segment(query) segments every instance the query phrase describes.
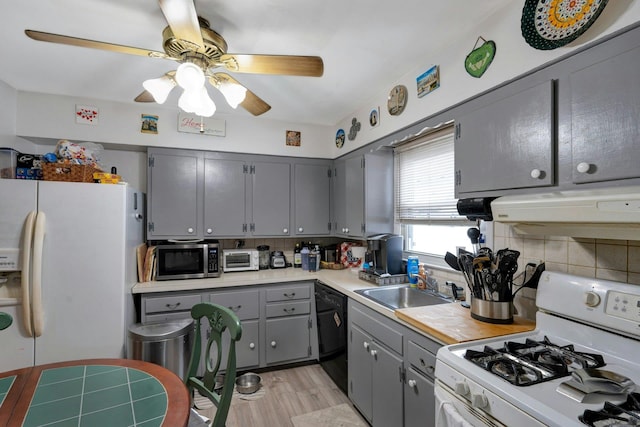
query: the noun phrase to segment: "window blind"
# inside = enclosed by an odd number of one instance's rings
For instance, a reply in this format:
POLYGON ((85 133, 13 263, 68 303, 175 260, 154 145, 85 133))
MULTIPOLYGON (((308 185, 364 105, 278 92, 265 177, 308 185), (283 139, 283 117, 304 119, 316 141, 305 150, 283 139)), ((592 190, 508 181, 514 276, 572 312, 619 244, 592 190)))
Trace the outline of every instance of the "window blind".
POLYGON ((445 129, 440 129, 395 148, 396 218, 399 222, 410 223, 426 223, 434 221, 466 221, 465 217, 459 215, 456 206, 457 201, 454 197, 454 139, 453 126, 449 126, 445 129))

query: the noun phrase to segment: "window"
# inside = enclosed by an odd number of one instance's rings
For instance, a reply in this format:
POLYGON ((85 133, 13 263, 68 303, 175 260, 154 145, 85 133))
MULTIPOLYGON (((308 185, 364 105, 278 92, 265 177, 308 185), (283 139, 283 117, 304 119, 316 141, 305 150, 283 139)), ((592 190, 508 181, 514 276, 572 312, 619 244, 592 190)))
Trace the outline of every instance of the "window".
POLYGON ((440 128, 395 148, 396 221, 400 224, 406 252, 419 255, 422 261, 437 265, 444 265, 443 258, 447 250, 455 254, 457 246, 470 247, 470 242, 467 236, 467 229, 476 224, 459 215, 456 206, 457 200, 454 196, 454 137, 452 124, 440 128))

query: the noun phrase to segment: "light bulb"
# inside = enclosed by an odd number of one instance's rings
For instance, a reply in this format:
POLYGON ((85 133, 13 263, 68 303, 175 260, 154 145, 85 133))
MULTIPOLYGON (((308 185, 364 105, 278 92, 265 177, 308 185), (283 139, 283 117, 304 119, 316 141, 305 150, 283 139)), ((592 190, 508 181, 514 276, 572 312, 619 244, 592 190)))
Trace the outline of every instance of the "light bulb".
POLYGON ((246 96, 247 89, 240 85, 226 82, 219 85, 219 89, 224 96, 226 100, 231 107, 235 109, 239 104, 243 102, 246 96))
POLYGON ((153 97, 155 101, 159 104, 163 104, 166 100, 168 96, 171 91, 176 85, 174 79, 166 75, 159 78, 150 79, 143 82, 144 89, 148 91, 153 97))
POLYGON ((182 64, 177 68, 175 79, 178 85, 185 89, 185 90, 196 89, 203 87, 205 82, 205 77, 202 69, 196 65, 190 62, 186 62, 182 64))

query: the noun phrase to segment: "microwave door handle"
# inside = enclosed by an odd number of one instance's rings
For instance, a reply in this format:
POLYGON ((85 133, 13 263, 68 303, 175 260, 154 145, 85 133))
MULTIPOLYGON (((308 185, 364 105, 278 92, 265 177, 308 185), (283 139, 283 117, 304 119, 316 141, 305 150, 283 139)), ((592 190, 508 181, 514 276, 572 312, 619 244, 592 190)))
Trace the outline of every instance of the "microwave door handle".
POLYGON ((204 241, 204 239, 190 239, 192 240, 186 239, 183 240, 179 239, 169 239, 168 242, 173 243, 199 243, 204 241))
POLYGON ((21 284, 22 296, 23 318, 24 325, 28 336, 33 337, 34 335, 32 324, 31 313, 30 286, 32 241, 35 221, 37 213, 33 211, 26 216, 22 241, 22 263, 21 284))
POLYGON ((41 336, 43 331, 44 325, 42 303, 41 285, 42 279, 42 257, 45 232, 46 218, 44 212, 38 212, 36 219, 34 234, 33 257, 33 286, 32 290, 33 302, 33 329, 35 338, 41 336))

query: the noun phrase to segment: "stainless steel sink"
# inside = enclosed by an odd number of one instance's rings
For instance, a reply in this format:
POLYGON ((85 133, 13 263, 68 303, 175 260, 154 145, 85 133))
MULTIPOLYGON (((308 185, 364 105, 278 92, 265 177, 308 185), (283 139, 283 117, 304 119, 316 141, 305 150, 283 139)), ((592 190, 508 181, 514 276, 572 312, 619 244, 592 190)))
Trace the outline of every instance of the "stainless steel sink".
POLYGON ((394 310, 400 308, 426 306, 451 302, 451 299, 444 296, 415 288, 413 288, 408 285, 401 285, 397 286, 385 286, 356 290, 355 292, 375 302, 394 310))

